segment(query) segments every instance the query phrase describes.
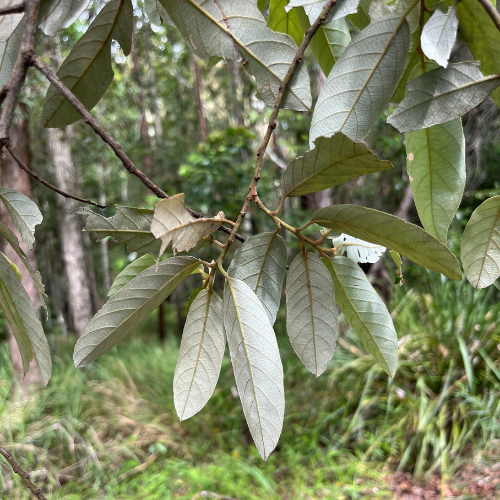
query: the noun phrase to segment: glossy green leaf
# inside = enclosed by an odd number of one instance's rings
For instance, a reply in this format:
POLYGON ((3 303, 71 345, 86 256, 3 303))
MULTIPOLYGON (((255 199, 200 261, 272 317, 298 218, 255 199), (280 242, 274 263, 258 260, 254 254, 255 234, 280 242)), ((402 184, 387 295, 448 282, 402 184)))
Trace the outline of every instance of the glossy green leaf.
POLYGON ((280 305, 282 288, 287 262, 287 253, 285 241, 276 233, 266 232, 248 238, 236 252, 228 270, 228 276, 242 281, 248 285, 262 302, 271 323, 273 326, 280 305))
POLYGON ((277 444, 282 430, 285 406, 283 375, 283 369, 276 338, 267 314, 260 300, 248 285, 236 279, 227 276, 224 291, 224 324, 237 387, 250 432, 261 457, 266 460, 277 444))
MULTIPOLYGON (((101 99, 113 79, 114 74, 111 65, 111 43, 113 39, 119 43, 125 55, 130 53, 131 47, 133 16, 132 4, 130 0, 110 0, 98 14, 83 36, 77 42, 56 74, 88 110, 92 109, 101 99)), ((48 89, 43 108, 43 119, 46 128, 58 128, 74 123, 82 117, 69 102, 51 85, 48 89)))
POLYGON ((43 385, 47 385, 51 375, 52 365, 49 346, 41 324, 38 318, 34 307, 28 295, 11 265, 0 251, 0 305, 10 326, 19 347, 23 364, 24 374, 28 372, 31 360, 34 358, 40 371, 43 385))
POLYGON ((389 214, 365 207, 354 205, 337 205, 318 210, 313 215, 312 221, 323 227, 334 229, 369 242, 375 243, 396 251, 418 264, 443 274, 452 279, 459 281, 462 275, 458 261, 451 251, 443 244, 419 227, 389 214))
POLYGON ((465 62, 463 63, 451 64, 446 68, 439 68, 421 75, 409 82, 407 86, 408 94, 392 114, 388 117, 387 121, 401 132, 408 132, 447 122, 459 117, 482 102, 490 93, 500 85, 500 76, 495 75, 486 77, 482 75, 476 62, 465 62))
POLYGON ((449 58, 457 37, 458 21, 454 7, 449 7, 447 13, 443 13, 437 8, 423 28, 421 38, 421 48, 427 57, 435 61, 443 67, 447 67, 449 58))
POLYGON ((141 257, 130 264, 122 271, 117 275, 108 293, 108 298, 114 295, 140 273, 153 266, 156 264, 156 258, 148 254, 141 257))
POLYGON ((466 177, 465 152, 465 141, 460 117, 452 121, 421 130, 405 134, 407 161, 407 168, 416 208, 423 226, 426 231, 446 244, 448 229, 462 200, 466 177))
MULTIPOLYGON (((279 88, 297 51, 297 47, 288 36, 274 32, 267 27, 266 22, 258 8, 255 0, 197 0, 162 0, 163 5, 190 47, 199 57, 206 61, 214 57, 220 57, 231 60, 243 60, 245 69, 256 78, 259 98, 269 105, 273 106, 279 92, 279 88)), ((282 108, 308 111, 312 102, 311 98, 309 78, 306 67, 301 63, 282 101, 282 108)))
POLYGON ((371 173, 389 170, 393 167, 390 162, 380 160, 361 142, 355 142, 340 132, 329 138, 320 137, 315 140, 315 148, 292 161, 282 175, 279 191, 279 196, 283 198, 289 196, 299 196, 318 191, 341 184, 351 179, 371 173))
POLYGON ((397 367, 397 360, 398 340, 391 316, 384 303, 368 280, 365 274, 356 263, 346 257, 334 257, 333 259, 323 258, 323 262, 329 270, 334 282, 336 294, 336 301, 345 317, 369 353, 373 355, 376 360, 390 377, 394 377, 397 367))
POLYGON ((188 314, 183 332, 177 364, 175 369, 173 386, 174 394, 174 403, 177 414, 181 421, 189 418, 201 410, 207 403, 214 391, 220 373, 225 347, 225 336, 223 320, 223 304, 221 299, 212 289, 201 291, 193 302, 188 314))
POLYGON ((331 275, 323 264, 318 256, 309 252, 301 252, 293 260, 288 273, 286 285, 287 324, 287 331, 292 347, 306 368, 312 373, 318 376, 326 370, 328 362, 333 358, 339 333, 338 319, 335 301, 335 290, 331 275))
POLYGON ((304 35, 304 31, 297 12, 295 9, 288 12, 285 11, 285 7, 288 1, 289 0, 270 0, 269 11, 269 26, 272 30, 289 35, 298 47, 302 41, 304 35))
POLYGON ((310 141, 311 147, 316 138, 321 136, 330 137, 340 131, 353 140, 362 140, 386 107, 402 75, 410 41, 409 27, 403 16, 393 14, 382 18, 372 23, 355 38, 340 57, 328 77, 314 110, 310 133, 310 141))
MULTIPOLYGON (((0 42, 6 42, 12 35, 20 24, 23 17, 24 13, 19 13, 11 14, 0 16, 0 42)), ((0 9, 11 7, 22 3, 22 1, 16 0, 0 0, 0 9)))
POLYGON ((45 35, 50 36, 54 36, 57 32, 70 26, 76 21, 87 7, 90 0, 41 0, 38 15, 38 27, 41 28, 45 35))
POLYGON ((122 340, 168 297, 181 281, 190 275, 192 271, 198 267, 199 261, 191 257, 178 256, 162 261, 156 271, 154 267, 144 271, 133 279, 113 296, 92 319, 83 332, 75 347, 74 356, 75 367, 84 367, 106 352, 122 340))
POLYGON ((18 191, 8 188, 0 188, 0 199, 3 203, 23 241, 28 247, 31 250, 35 241, 34 235, 36 225, 41 224, 43 217, 37 205, 30 198, 18 191))
POLYGON ((469 220, 464 231, 461 244, 461 258, 465 274, 472 286, 479 289, 491 285, 500 275, 500 195, 488 199, 475 210, 469 220))
POLYGON ((9 38, 5 41, 0 43, 0 88, 6 84, 12 73, 20 48, 22 35, 22 25, 20 24, 9 38))

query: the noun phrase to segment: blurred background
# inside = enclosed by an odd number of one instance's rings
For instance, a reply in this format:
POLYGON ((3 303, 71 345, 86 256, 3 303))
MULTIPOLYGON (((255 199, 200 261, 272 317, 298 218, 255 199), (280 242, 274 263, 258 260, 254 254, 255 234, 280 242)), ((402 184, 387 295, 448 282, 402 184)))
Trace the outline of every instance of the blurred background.
MULTIPOLYGON (((18 388, 16 363, 5 320, 0 317, 0 440, 51 499, 218 499, 499 498, 500 392, 500 286, 475 291, 465 280, 457 283, 405 261, 403 287, 394 285, 395 266, 388 255, 364 269, 388 304, 399 336, 399 369, 391 380, 366 352, 342 316, 338 348, 328 370, 316 380, 294 355, 286 334, 284 300, 275 327, 285 369, 286 409, 284 428, 277 450, 263 463, 250 437, 238 397, 229 358, 225 358, 216 392, 202 412, 180 424, 173 408, 172 380, 190 293, 201 284, 200 276, 190 276, 131 336, 86 369, 74 369, 71 353, 77 336, 103 304, 115 276, 136 257, 110 238, 97 243, 93 233, 82 231, 86 217, 73 214, 81 204, 65 199, 20 174, 7 155, 1 161, 3 186, 21 190, 35 199, 45 218, 37 228, 35 253, 30 253, 42 275, 48 294, 49 316, 43 324, 52 350, 54 374, 46 390, 18 388)), ((228 219, 236 219, 253 173, 255 154, 271 111, 255 98, 255 84, 238 64, 221 62, 210 68, 191 54, 175 28, 150 26, 140 1, 135 7, 133 53, 126 59, 118 46, 113 45, 115 80, 93 114, 138 165, 157 184, 170 195, 185 192, 187 206, 210 216, 223 209, 228 219)), ((64 129, 43 129, 41 114, 47 83, 31 70, 14 123, 13 142, 24 161, 44 179, 66 190, 109 206, 99 214, 113 216, 115 204, 153 208, 156 200, 135 177, 128 174, 107 146, 82 121, 64 129)), ((296 227, 306 222, 312 209, 338 203, 355 203, 385 211, 419 224, 406 172, 404 137, 385 123, 389 108, 365 141, 380 157, 392 161, 394 170, 356 179, 334 189, 289 201, 284 208, 284 218, 296 227)), ((464 117, 468 179, 462 204, 449 232, 449 246, 458 256, 461 233, 472 211, 486 198, 500 194, 500 110, 488 99, 464 117)), ((266 205, 276 209, 278 179, 289 161, 307 150, 311 114, 282 111, 265 160, 258 193, 266 205)), ((56 69, 102 6, 101 2, 92 2, 80 21, 54 38, 40 37, 39 46, 46 62, 56 69)), ((0 461, 0 499, 30 498, 6 463, 0 461)), ((241 232, 245 236, 272 229, 272 222, 252 207, 241 232)), ((323 86, 324 76, 312 58, 306 57, 315 99, 323 86)), ((206 261, 217 257, 217 249, 207 248, 198 254, 206 261)), ((301 247, 286 234, 290 259, 301 247)), ((222 295, 220 279, 215 286, 222 295)))

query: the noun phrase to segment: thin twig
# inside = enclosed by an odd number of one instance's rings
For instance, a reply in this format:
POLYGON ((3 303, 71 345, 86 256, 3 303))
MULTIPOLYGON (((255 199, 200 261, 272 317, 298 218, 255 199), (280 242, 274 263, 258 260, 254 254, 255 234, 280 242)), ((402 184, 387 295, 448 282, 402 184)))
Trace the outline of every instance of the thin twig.
POLYGON ((99 208, 104 209, 108 206, 98 204, 90 200, 81 198, 70 194, 64 191, 49 183, 43 179, 41 177, 26 166, 13 150, 13 148, 9 145, 3 148, 11 155, 11 157, 15 160, 19 167, 32 177, 42 184, 59 194, 67 198, 71 199, 95 206, 99 208))
POLYGON ((257 196, 257 185, 260 179, 260 175, 265 153, 273 132, 277 125, 277 118, 283 98, 296 69, 303 58, 305 51, 314 35, 320 26, 324 24, 331 10, 336 4, 336 0, 328 0, 319 16, 306 32, 286 75, 281 83, 266 132, 257 153, 257 160, 253 178, 249 188, 249 191, 232 232, 227 241, 226 247, 219 257, 219 262, 223 259, 233 241, 238 230, 246 214, 251 203, 257 196))
POLYGON ((5 458, 12 468, 15 473, 19 475, 23 482, 26 488, 30 490, 34 497, 40 500, 47 500, 39 488, 34 485, 29 476, 19 465, 13 458, 11 454, 7 450, 0 446, 0 454, 5 458))
POLYGON ((24 12, 25 8, 24 2, 20 4, 0 9, 0 16, 24 12))
POLYGON ((491 4, 489 0, 478 0, 478 1, 481 5, 488 15, 492 20, 498 30, 500 30, 500 13, 498 12, 493 4, 491 4))

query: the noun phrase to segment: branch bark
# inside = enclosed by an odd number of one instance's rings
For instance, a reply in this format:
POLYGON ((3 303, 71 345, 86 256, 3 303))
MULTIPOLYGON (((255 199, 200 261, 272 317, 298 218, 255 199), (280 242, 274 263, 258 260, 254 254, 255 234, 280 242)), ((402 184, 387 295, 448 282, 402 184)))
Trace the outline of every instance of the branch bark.
POLYGON ((24 12, 25 8, 24 2, 20 4, 16 5, 7 7, 2 9, 0 9, 0 16, 2 16, 11 14, 24 12))
POLYGON ((493 4, 491 4, 489 0, 478 0, 478 1, 481 5, 488 15, 492 20, 498 30, 500 31, 500 13, 498 12, 493 4))
POLYGON ((4 448, 0 446, 0 454, 5 458, 12 468, 15 473, 19 475, 23 482, 26 488, 30 490, 34 497, 40 500, 47 500, 39 488, 34 485, 29 476, 19 465, 13 458, 11 454, 4 448))

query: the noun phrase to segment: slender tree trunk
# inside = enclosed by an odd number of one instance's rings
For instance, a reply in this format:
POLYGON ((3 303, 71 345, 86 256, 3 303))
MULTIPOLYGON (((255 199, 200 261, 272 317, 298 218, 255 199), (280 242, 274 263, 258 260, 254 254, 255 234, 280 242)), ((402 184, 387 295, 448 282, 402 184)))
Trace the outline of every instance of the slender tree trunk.
POLYGON ((145 50, 145 58, 148 69, 149 90, 151 110, 154 115, 155 137, 156 149, 162 149, 162 142, 163 132, 158 103, 158 93, 154 68, 151 62, 150 51, 151 53, 150 30, 141 30, 144 36, 145 50))
MULTIPOLYGON (((30 177, 18 167, 17 163, 7 154, 1 159, 1 187, 8 187, 21 192, 32 199, 32 193, 30 177)), ((14 121, 11 131, 11 142, 18 155, 26 165, 30 166, 29 139, 29 126, 27 118, 14 121)), ((36 311, 39 312, 39 298, 35 285, 21 260, 9 244, 2 243, 2 251, 20 270, 22 278, 22 283, 34 305, 36 311)), ((30 251, 19 236, 3 204, 0 208, 0 218, 18 237, 22 249, 34 269, 36 269, 36 261, 34 249, 30 251)), ((9 342, 11 359, 14 371, 19 380, 22 378, 23 368, 20 352, 12 332, 9 327, 9 342)), ((41 384, 41 377, 35 362, 33 361, 24 380, 25 385, 32 383, 41 384)))
POLYGON ((238 71, 239 71, 238 65, 231 61, 227 61, 227 66, 230 77, 231 95, 231 104, 233 117, 235 121, 239 126, 243 126, 244 122, 241 103, 238 94, 238 88, 240 84, 238 71))
POLYGON ((191 53, 194 71, 195 81, 195 95, 197 104, 198 112, 199 136, 201 142, 206 141, 207 135, 207 128, 204 114, 202 98, 201 97, 201 83, 200 68, 198 58, 194 53, 191 53))
MULTIPOLYGON (((92 317, 92 299, 86 272, 85 255, 81 234, 80 219, 74 213, 78 207, 74 200, 58 197, 60 212, 60 228, 66 277, 68 282, 68 297, 73 329, 74 333, 79 336, 92 317)), ((71 133, 70 126, 63 129, 48 129, 49 143, 57 185, 63 190, 69 192, 78 192, 76 181, 78 177, 76 169, 72 159, 68 137, 71 133)))
MULTIPOLYGON (((110 287, 109 258, 108 253, 108 238, 100 240, 101 254, 101 259, 103 278, 103 285, 106 294, 109 291, 110 287)), ((99 204, 106 205, 106 195, 105 186, 104 169, 102 165, 99 165, 99 185, 100 187, 99 204)))

